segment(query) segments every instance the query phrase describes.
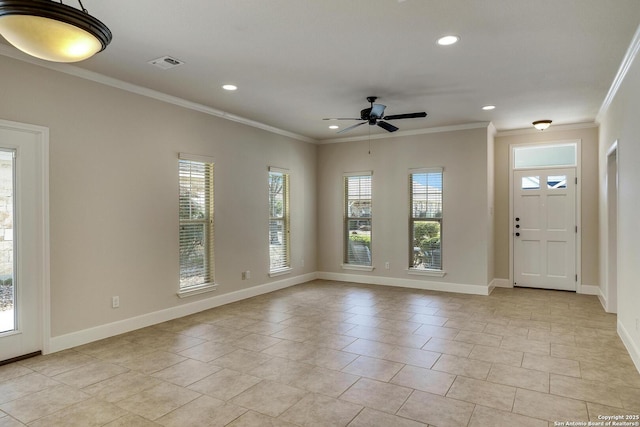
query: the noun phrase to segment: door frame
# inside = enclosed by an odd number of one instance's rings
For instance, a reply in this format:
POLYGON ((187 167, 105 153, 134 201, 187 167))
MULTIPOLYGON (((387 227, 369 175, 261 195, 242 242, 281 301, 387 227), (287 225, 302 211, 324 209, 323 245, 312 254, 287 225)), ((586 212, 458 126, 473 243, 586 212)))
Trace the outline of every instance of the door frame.
POLYGON ((39 194, 37 196, 40 205, 37 214, 37 219, 40 225, 40 229, 37 238, 37 249, 40 262, 36 267, 40 269, 40 282, 36 284, 40 297, 39 305, 41 309, 40 327, 41 349, 43 354, 49 353, 50 349, 51 328, 50 315, 51 311, 50 306, 50 234, 49 189, 49 129, 45 127, 0 119, 0 127, 13 131, 30 133, 36 136, 37 144, 35 148, 38 166, 35 172, 37 176, 39 194))
MULTIPOLYGON (((581 269, 581 236, 582 232, 581 219, 581 185, 582 181, 581 176, 581 139, 575 139, 571 140, 560 140, 542 141, 525 143, 509 144, 509 193, 508 197, 509 203, 509 219, 508 223, 509 229, 509 287, 513 287, 514 279, 514 206, 513 196, 514 184, 513 180, 514 170, 514 148, 523 147, 546 146, 576 144, 576 163, 575 167, 577 180, 575 196, 575 210, 577 231, 575 245, 575 257, 576 261, 575 269, 577 277, 576 288, 576 293, 592 293, 590 292, 585 292, 582 286, 581 269)), ((548 169, 567 168, 567 166, 552 166, 548 167, 533 167, 529 169, 548 169)), ((525 168, 521 168, 517 170, 525 170, 525 168)))
POLYGON ((605 223, 605 247, 606 253, 604 257, 606 290, 604 295, 600 293, 599 298, 607 313, 617 313, 617 284, 618 226, 618 206, 619 198, 618 175, 618 165, 619 153, 618 140, 616 139, 611 145, 607 151, 606 156, 606 170, 605 174, 606 204, 604 212, 606 217, 605 223), (605 297, 605 301, 602 301, 603 296, 605 297), (610 165, 613 161, 613 167, 610 165))

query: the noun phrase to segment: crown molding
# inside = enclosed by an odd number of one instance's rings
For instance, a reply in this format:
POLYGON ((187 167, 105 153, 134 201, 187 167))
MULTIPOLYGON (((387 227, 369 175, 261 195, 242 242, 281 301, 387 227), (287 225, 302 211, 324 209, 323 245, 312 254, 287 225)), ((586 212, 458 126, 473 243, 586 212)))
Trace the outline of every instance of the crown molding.
POLYGON ((490 124, 490 122, 476 122, 478 123, 473 123, 457 125, 437 127, 403 131, 399 131, 392 133, 359 136, 343 138, 327 139, 317 141, 318 144, 325 144, 358 141, 365 141, 377 139, 382 139, 395 138, 407 136, 426 134, 448 132, 463 130, 477 129, 480 128, 487 128, 490 124))
POLYGON ((0 54, 11 58, 94 82, 143 96, 188 109, 235 122, 308 143, 317 143, 315 139, 277 128, 201 104, 193 102, 177 97, 110 77, 72 65, 45 61, 27 55, 10 46, 0 43, 0 54))
POLYGON ((610 88, 596 116, 596 123, 600 123, 603 117, 607 112, 627 74, 640 49, 640 25, 634 35, 610 88))

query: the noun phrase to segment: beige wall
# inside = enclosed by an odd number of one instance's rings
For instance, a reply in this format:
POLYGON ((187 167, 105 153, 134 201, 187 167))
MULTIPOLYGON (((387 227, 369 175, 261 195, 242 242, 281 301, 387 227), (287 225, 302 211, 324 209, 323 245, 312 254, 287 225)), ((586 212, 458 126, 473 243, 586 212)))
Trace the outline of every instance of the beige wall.
MULTIPOLYGON (((640 370, 640 229, 637 225, 640 208, 640 122, 637 115, 640 110, 640 63, 636 57, 617 92, 616 96, 601 121, 600 132, 600 185, 601 191, 600 204, 602 217, 600 222, 604 238, 607 229, 607 196, 606 173, 607 151, 614 141, 618 140, 618 174, 617 293, 618 331, 626 345, 638 369, 640 370)), ((603 238, 602 255, 600 260, 604 297, 607 298, 608 291, 605 285, 606 259, 606 239, 603 238)))
POLYGON ((274 281, 268 277, 267 166, 272 165, 291 169, 291 183, 293 276, 316 271, 315 226, 316 146, 264 131, 4 57, 0 57, 0 119, 45 126, 50 129, 51 331, 53 337, 165 309, 274 281), (215 260, 218 291, 180 300, 176 295, 178 280, 177 156, 179 152, 211 156, 215 159, 215 260), (110 302, 113 295, 120 296, 120 309, 111 309, 110 302), (240 273, 246 269, 252 272, 251 280, 242 281, 240 273))
POLYGON ((327 144, 318 147, 318 216, 319 220, 318 267, 321 272, 360 274, 366 276, 424 280, 451 284, 488 285, 489 256, 488 251, 492 237, 488 228, 488 158, 487 127, 477 129, 425 134, 388 139, 371 140, 371 155, 368 141, 327 144), (411 276, 407 273, 409 252, 408 209, 408 172, 410 168, 444 167, 443 200, 443 269, 448 273, 444 278, 411 276), (343 200, 342 179, 344 172, 373 171, 372 232, 372 244, 373 272, 354 272, 341 269, 343 251, 343 200), (390 270, 384 268, 385 262, 390 262, 390 270))
POLYGON ((552 127, 542 132, 528 133, 506 136, 497 135, 495 141, 495 277, 501 279, 509 279, 509 241, 511 233, 509 227, 509 145, 514 144, 539 143, 548 143, 571 140, 581 140, 581 222, 582 228, 581 239, 581 282, 585 285, 598 286, 600 282, 598 261, 599 257, 598 169, 598 129, 594 127, 580 129, 555 131, 552 127))
MULTIPOLYGON (((177 298, 177 153, 182 152, 212 156, 216 161, 216 281, 220 284, 215 296, 275 281, 268 277, 267 165, 291 168, 293 277, 315 272, 353 273, 342 269, 342 173, 373 170, 373 272, 357 273, 375 278, 424 280, 407 274, 408 258, 408 168, 444 166, 443 263, 447 276, 423 278, 432 282, 485 286, 494 278, 508 278, 508 144, 515 143, 582 139, 582 284, 600 284, 598 222, 598 132, 596 128, 565 131, 548 130, 540 133, 492 138, 491 127, 371 140, 371 155, 367 141, 316 146, 4 57, 0 57, 0 119, 45 126, 50 128, 51 325, 54 337, 210 298, 207 294, 182 300, 177 298), (115 310, 110 307, 110 297, 120 295, 121 307, 115 310), (252 279, 241 281, 241 271, 252 270, 252 279)), ((603 131, 607 141, 623 136, 628 141, 635 137, 627 116, 631 114, 627 98, 616 102, 603 131)), ((628 159, 625 164, 624 213, 628 225, 633 207, 629 195, 639 180, 628 159)), ((636 149, 627 142, 620 148, 622 157, 636 149)), ((631 278, 633 261, 620 270, 631 278)), ((633 93, 638 94, 638 83, 629 83, 633 93)), ((634 243, 625 237, 625 246, 634 250, 634 243)), ((638 292, 627 290, 638 301, 638 292)))

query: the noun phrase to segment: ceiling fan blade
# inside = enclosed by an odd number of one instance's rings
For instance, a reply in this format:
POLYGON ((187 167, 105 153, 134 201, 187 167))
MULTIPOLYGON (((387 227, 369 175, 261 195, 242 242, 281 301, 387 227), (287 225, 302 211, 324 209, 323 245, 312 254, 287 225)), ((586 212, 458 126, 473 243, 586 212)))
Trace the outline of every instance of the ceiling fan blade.
POLYGON ((367 121, 359 123, 356 124, 341 130, 337 132, 338 134, 343 133, 355 128, 364 124, 368 122, 365 122, 367 121))
POLYGON ((363 120, 360 118, 324 118, 321 120, 363 120))
POLYGON ((398 130, 399 128, 386 122, 382 121, 378 121, 377 124, 380 127, 388 131, 389 132, 394 132, 398 130))
POLYGON ((386 106, 381 104, 373 104, 370 111, 369 116, 370 119, 379 119, 383 116, 386 106))
POLYGON ((419 118, 426 117, 428 113, 424 112, 417 112, 415 113, 411 113, 394 115, 386 116, 385 115, 384 120, 393 120, 400 119, 415 118, 419 118))

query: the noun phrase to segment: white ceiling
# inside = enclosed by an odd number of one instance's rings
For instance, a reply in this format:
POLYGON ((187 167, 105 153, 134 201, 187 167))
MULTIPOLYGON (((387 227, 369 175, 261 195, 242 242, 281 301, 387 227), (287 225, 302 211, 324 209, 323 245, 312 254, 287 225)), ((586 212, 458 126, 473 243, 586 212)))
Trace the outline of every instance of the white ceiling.
MULTIPOLYGON (((138 0, 83 0, 84 7, 113 30, 113 41, 104 52, 76 66, 317 140, 372 134, 387 134, 382 128, 362 126, 352 132, 336 135, 323 117, 358 117, 369 95, 379 96, 378 102, 387 105, 386 115, 426 110, 428 118, 393 121, 402 131, 492 121, 498 130, 526 128, 536 119, 552 119, 555 124, 593 122, 640 22, 640 0, 200 0, 178 1, 138 0), (146 62, 166 54, 186 62, 182 66, 168 70, 155 68, 146 62), (437 47, 436 38, 454 33, 462 38, 456 46, 437 47), (240 86, 237 92, 223 91, 220 87, 227 82, 240 86), (486 103, 498 106, 489 113, 480 109, 486 103)), ((342 122, 343 127, 357 122, 342 122)), ((72 0, 64 3, 77 7, 72 0)))

